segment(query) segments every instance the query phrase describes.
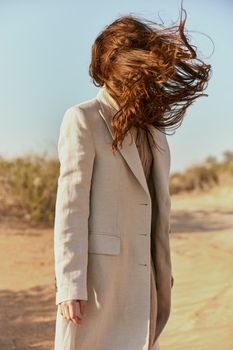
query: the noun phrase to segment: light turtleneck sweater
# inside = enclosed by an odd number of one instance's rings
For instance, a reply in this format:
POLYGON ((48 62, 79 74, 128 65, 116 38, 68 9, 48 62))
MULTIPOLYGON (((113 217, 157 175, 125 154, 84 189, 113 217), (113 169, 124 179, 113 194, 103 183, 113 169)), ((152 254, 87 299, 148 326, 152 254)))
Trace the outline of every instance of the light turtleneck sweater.
MULTIPOLYGON (((147 179, 148 179, 151 167, 152 162, 152 158, 149 141, 148 139, 149 135, 148 136, 147 131, 141 128, 133 127, 132 126, 131 131, 133 136, 136 144, 141 161, 146 178, 147 179)), ((116 101, 110 94, 107 89, 106 85, 104 84, 102 88, 106 99, 110 106, 114 108, 117 112, 119 109, 119 107, 116 101)))

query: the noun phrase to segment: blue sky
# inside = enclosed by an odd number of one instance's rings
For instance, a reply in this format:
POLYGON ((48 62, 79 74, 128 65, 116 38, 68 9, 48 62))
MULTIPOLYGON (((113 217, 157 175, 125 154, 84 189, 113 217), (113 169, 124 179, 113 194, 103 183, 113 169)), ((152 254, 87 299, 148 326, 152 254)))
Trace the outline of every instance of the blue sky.
MULTIPOLYGON (((116 0, 80 1, 42 1, 10 1, 0 0, 0 119, 1 123, 0 134, 0 154, 9 158, 31 153, 45 153, 57 157, 56 146, 60 124, 65 110, 72 105, 94 97, 99 89, 93 85, 88 72, 88 66, 90 62, 91 46, 96 37, 105 26, 121 15, 130 14, 158 21, 158 12, 167 25, 178 19, 181 2, 177 0, 149 1, 128 0, 120 2, 116 0)), ((232 65, 233 49, 231 33, 233 33, 233 3, 229 0, 204 0, 184 0, 183 4, 188 14, 186 26, 193 39, 191 43, 197 44, 202 58, 213 66, 213 74, 206 91, 210 96, 198 99, 186 114, 183 123, 173 136, 168 136, 171 153, 171 172, 182 170, 188 166, 203 160, 210 154, 220 159, 224 150, 233 150, 233 118, 231 106, 232 99, 232 65), (212 56, 213 45, 207 37, 196 32, 203 32, 211 37, 214 42, 215 50, 212 56)))

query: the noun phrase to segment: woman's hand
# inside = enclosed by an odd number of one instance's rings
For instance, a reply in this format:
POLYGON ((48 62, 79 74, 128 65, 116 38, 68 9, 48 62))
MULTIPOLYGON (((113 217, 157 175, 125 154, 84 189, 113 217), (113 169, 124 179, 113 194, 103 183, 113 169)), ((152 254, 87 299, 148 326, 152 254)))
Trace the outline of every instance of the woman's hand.
POLYGON ((65 301, 59 304, 60 312, 61 315, 67 319, 65 320, 71 321, 76 324, 82 324, 82 317, 77 316, 79 315, 78 308, 79 308, 81 316, 86 316, 86 305, 87 301, 85 300, 67 300, 69 301, 65 301))

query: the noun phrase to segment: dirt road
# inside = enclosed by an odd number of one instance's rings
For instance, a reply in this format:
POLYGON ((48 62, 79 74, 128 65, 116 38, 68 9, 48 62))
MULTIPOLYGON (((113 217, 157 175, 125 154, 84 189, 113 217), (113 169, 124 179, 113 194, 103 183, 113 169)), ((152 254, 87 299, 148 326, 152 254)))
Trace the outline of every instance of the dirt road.
MULTIPOLYGON (((169 322, 161 337, 160 345, 162 350, 233 350, 233 344, 233 228, 233 210, 223 193, 217 201, 215 194, 209 197, 202 196, 196 197, 174 197, 172 201, 172 212, 171 223, 172 231, 171 240, 173 271, 175 281, 172 294, 172 310, 169 322)), ((1 223, 0 230, 0 277, 0 350, 53 350, 53 344, 55 311, 53 256, 53 230, 28 229, 19 225, 15 228, 1 223)))

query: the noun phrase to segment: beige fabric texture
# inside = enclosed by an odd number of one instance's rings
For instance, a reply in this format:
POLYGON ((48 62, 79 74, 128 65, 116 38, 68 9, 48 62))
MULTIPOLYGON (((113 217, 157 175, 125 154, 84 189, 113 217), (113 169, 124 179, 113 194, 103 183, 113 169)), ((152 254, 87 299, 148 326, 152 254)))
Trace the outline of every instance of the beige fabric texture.
MULTIPOLYGON (((137 147, 143 168, 147 182, 149 179, 150 173, 152 168, 153 156, 151 152, 150 145, 148 138, 147 132, 143 129, 139 128, 133 128, 135 142, 137 147)), ((157 299, 156 280, 155 271, 152 256, 151 254, 151 300, 150 323, 149 347, 154 350, 159 350, 159 342, 158 338, 155 342, 153 342, 155 337, 156 331, 157 307, 157 299), (153 348, 152 346, 153 343, 153 348)))
POLYGON ((148 178, 145 175, 144 168, 132 132, 127 133, 121 146, 114 155, 111 149, 113 137, 111 118, 116 112, 115 106, 111 102, 115 102, 108 93, 105 87, 100 87, 96 97, 70 107, 65 112, 60 128, 58 144, 58 152, 60 164, 55 212, 54 233, 54 247, 56 288, 56 305, 63 301, 73 299, 87 299, 87 315, 82 325, 76 325, 62 317, 58 306, 57 311, 55 338, 55 350, 158 350, 158 338, 168 321, 171 308, 171 276, 172 272, 169 241, 170 225, 170 210, 171 204, 169 192, 170 151, 165 134, 150 125, 150 131, 160 148, 155 148, 149 138, 153 160, 148 178))

